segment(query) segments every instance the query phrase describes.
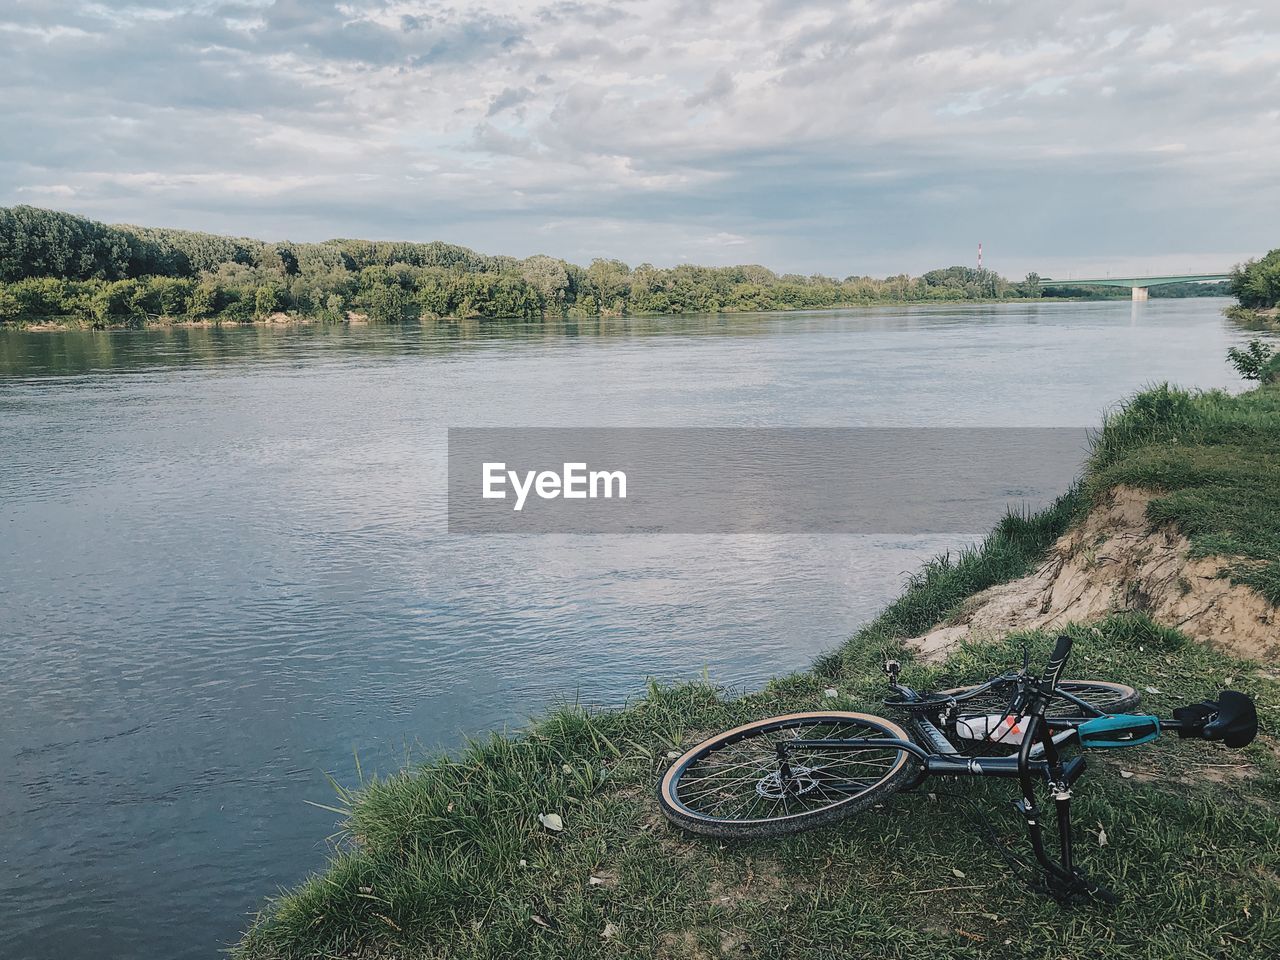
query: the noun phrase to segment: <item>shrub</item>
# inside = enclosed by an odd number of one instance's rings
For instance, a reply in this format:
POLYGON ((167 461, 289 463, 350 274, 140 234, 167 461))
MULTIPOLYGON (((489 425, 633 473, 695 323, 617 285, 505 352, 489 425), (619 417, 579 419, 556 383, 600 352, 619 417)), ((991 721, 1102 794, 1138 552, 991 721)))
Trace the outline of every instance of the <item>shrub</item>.
POLYGON ((1258 339, 1254 339, 1243 349, 1233 347, 1228 350, 1228 359, 1245 380, 1263 380, 1263 371, 1275 365, 1276 356, 1273 348, 1258 339))

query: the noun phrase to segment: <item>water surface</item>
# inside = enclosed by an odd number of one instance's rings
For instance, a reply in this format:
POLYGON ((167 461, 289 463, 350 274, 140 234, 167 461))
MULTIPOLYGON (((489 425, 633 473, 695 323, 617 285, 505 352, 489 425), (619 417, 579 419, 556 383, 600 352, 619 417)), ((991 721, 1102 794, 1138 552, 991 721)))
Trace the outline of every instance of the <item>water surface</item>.
POLYGON ((1235 388, 1224 350, 1245 337, 1221 319, 1222 300, 1162 300, 1156 302, 975 306, 550 324, 0 334, 0 763, 0 956, 17 958, 212 957, 235 937, 264 896, 322 866, 335 817, 303 802, 332 800, 325 773, 352 783, 357 753, 366 771, 394 769, 409 752, 457 746, 463 735, 521 721, 557 697, 618 704, 647 679, 697 676, 745 686, 806 665, 870 618, 923 558, 969 538, 783 537, 449 537, 444 530, 444 444, 446 427, 545 425, 1082 426, 1096 423, 1103 406, 1155 380, 1235 388))

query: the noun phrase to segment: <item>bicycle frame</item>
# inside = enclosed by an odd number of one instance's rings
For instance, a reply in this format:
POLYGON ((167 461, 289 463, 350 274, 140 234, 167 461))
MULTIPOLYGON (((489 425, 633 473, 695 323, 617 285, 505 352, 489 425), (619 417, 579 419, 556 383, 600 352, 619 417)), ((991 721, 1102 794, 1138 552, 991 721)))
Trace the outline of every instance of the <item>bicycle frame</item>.
MULTIPOLYGON (((862 749, 899 749, 910 753, 921 761, 926 774, 943 776, 987 776, 1009 778, 1020 777, 1022 773, 1020 757, 969 758, 956 754, 952 756, 929 752, 914 741, 894 738, 879 738, 873 739, 854 738, 850 739, 797 739, 779 742, 778 749, 788 754, 794 749, 833 750, 862 749)), ((1064 777, 1072 784, 1084 771, 1084 757, 1075 757, 1063 764, 1064 777)), ((1031 773, 1039 773, 1049 777, 1052 765, 1047 761, 1029 761, 1028 768, 1031 773)), ((841 789, 838 782, 832 785, 834 789, 841 789)))

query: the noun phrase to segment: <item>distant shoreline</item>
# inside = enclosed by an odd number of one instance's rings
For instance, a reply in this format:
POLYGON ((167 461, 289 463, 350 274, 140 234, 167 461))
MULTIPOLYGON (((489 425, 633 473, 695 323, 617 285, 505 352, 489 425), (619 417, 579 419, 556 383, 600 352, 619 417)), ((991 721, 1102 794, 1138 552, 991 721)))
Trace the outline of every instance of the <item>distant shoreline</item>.
MULTIPOLYGON (((1000 298, 909 300, 888 299, 845 303, 816 307, 777 307, 756 310, 732 309, 663 313, 612 313, 581 315, 548 315, 541 318, 444 315, 394 321, 378 321, 359 311, 348 311, 344 318, 336 319, 320 315, 282 312, 245 320, 215 318, 194 320, 160 317, 106 324, 85 323, 72 318, 63 321, 43 320, 0 323, 0 330, 37 333, 84 332, 115 332, 174 329, 328 326, 408 326, 441 323, 525 324, 672 318, 684 316, 738 316, 769 313, 824 313, 832 311, 889 307, 936 307, 1007 304, 1128 302, 1124 296, 1110 297, 1006 297, 1000 298)), ((1276 325, 1275 311, 1249 311, 1230 307, 1227 314, 1242 321, 1276 325)), ((1189 297, 1159 299, 1221 299, 1225 298, 1189 297)))

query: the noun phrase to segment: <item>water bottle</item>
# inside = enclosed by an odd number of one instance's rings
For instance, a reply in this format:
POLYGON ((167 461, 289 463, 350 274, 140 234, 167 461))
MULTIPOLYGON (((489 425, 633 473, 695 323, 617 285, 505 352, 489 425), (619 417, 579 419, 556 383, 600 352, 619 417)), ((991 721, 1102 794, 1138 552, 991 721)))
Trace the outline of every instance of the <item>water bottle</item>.
POLYGON ((956 722, 956 729, 958 736, 967 739, 1014 745, 1021 743, 1030 718, 1026 716, 1015 717, 1007 714, 989 714, 983 715, 959 717, 956 722))

